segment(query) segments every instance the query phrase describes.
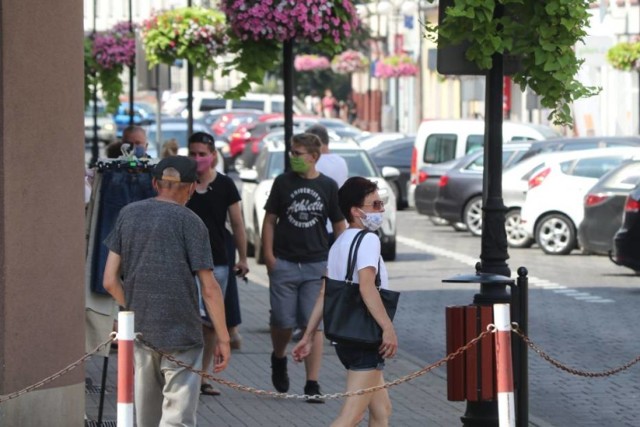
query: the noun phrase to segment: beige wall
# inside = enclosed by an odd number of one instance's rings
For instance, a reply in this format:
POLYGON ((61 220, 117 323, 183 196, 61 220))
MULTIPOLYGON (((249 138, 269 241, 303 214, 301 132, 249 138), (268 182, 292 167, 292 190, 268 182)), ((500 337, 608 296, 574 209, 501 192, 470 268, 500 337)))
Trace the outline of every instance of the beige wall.
MULTIPOLYGON (((0 0, 0 351, 0 394, 8 394, 39 381, 82 356, 84 349, 84 296, 83 273, 84 258, 83 161, 83 26, 82 2, 78 0, 43 1, 39 0, 0 0)), ((81 425, 84 411, 84 371, 82 366, 39 390, 0 405, 0 425, 30 425, 66 426, 81 425)))

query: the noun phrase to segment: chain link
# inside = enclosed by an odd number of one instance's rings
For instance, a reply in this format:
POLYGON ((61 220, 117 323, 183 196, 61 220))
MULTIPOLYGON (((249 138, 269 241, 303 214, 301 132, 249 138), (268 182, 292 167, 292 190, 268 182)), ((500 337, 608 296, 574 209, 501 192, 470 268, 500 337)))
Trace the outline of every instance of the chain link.
POLYGON ((277 392, 259 389, 254 387, 242 385, 237 383, 213 376, 205 371, 196 369, 189 365, 177 359, 173 356, 161 350, 139 337, 136 339, 141 343, 163 357, 179 366, 210 380, 238 391, 252 393, 259 396, 265 396, 284 399, 298 399, 303 400, 312 399, 336 399, 376 392, 383 389, 387 389, 412 380, 423 375, 444 364, 456 358, 475 345, 482 339, 495 331, 495 325, 488 325, 487 329, 452 353, 436 362, 421 369, 392 381, 374 387, 346 392, 329 394, 315 395, 312 396, 277 392))
MULTIPOLYGON (((335 399, 371 393, 384 389, 388 389, 419 377, 446 363, 455 359, 475 345, 486 336, 494 333, 496 329, 495 325, 489 324, 487 329, 452 353, 432 364, 426 366, 419 370, 378 386, 346 392, 311 396, 276 392, 243 385, 231 381, 216 377, 205 371, 196 369, 161 350, 143 339, 140 334, 136 334, 136 340, 177 365, 212 381, 238 391, 252 393, 259 396, 287 399, 297 399, 304 400, 312 398, 319 399, 335 399)), ((591 372, 572 368, 558 361, 546 353, 527 336, 522 332, 517 323, 513 322, 511 326, 513 332, 517 335, 536 353, 542 358, 559 369, 574 375, 592 378, 608 377, 626 370, 640 362, 640 356, 616 368, 599 372, 591 372)), ((0 404, 37 389, 48 383, 53 381, 76 368, 116 339, 116 333, 112 332, 107 340, 79 359, 59 371, 40 381, 23 389, 7 395, 0 396, 0 404)))
POLYGON ((48 383, 53 381, 73 370, 96 353, 102 350, 106 346, 116 339, 117 333, 113 332, 109 335, 109 339, 99 345, 79 359, 59 371, 44 379, 23 389, 7 395, 0 396, 0 404, 37 389, 48 383))
POLYGON ((598 378, 611 376, 628 369, 639 362, 640 362, 640 356, 616 368, 599 372, 593 372, 572 368, 551 357, 538 346, 528 337, 521 331, 517 324, 512 323, 512 331, 522 338, 523 341, 536 353, 542 358, 559 369, 574 375, 591 378, 598 378))

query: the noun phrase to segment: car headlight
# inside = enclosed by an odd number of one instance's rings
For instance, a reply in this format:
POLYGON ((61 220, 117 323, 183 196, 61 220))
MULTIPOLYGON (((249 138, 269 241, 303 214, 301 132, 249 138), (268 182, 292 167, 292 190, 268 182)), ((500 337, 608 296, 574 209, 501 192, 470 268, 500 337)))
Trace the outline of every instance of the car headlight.
POLYGON ((379 187, 378 189, 378 193, 380 197, 385 204, 388 204, 389 200, 389 191, 388 189, 383 187, 379 187))
POLYGON ((115 129, 115 125, 112 123, 107 123, 103 125, 103 129, 107 131, 114 131, 115 129))

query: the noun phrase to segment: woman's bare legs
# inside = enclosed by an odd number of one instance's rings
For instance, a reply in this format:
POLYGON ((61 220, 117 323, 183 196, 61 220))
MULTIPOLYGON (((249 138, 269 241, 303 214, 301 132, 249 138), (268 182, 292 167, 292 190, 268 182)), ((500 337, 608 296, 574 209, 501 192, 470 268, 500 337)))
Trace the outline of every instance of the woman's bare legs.
MULTIPOLYGON (((338 418, 330 425, 333 427, 350 427, 355 426, 361 421, 364 416, 364 412, 368 408, 370 412, 369 426, 374 427, 388 426, 388 422, 391 412, 391 403, 386 389, 373 393, 369 393, 362 395, 349 397, 345 400, 338 418)), ((347 391, 353 391, 373 387, 384 383, 382 370, 356 371, 348 370, 347 381, 347 391)))

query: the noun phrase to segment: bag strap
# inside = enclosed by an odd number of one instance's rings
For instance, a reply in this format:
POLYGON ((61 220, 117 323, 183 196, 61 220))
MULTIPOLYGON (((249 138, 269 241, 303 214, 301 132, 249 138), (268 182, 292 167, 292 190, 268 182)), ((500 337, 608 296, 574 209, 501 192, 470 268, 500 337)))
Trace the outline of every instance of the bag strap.
POLYGON ((353 274, 355 270, 356 266, 357 256, 357 252, 362 241, 368 230, 362 230, 357 233, 352 242, 349 251, 348 259, 347 264, 347 271, 345 277, 345 281, 350 284, 353 282, 353 274))
MULTIPOLYGON (((348 259, 347 264, 347 272, 345 276, 345 281, 349 284, 353 284, 353 275, 356 269, 357 253, 360 245, 364 237, 369 231, 365 229, 357 233, 352 242, 350 247, 348 259)), ((375 285, 378 290, 381 286, 380 269, 380 259, 378 259, 378 265, 377 272, 375 278, 375 285)))

